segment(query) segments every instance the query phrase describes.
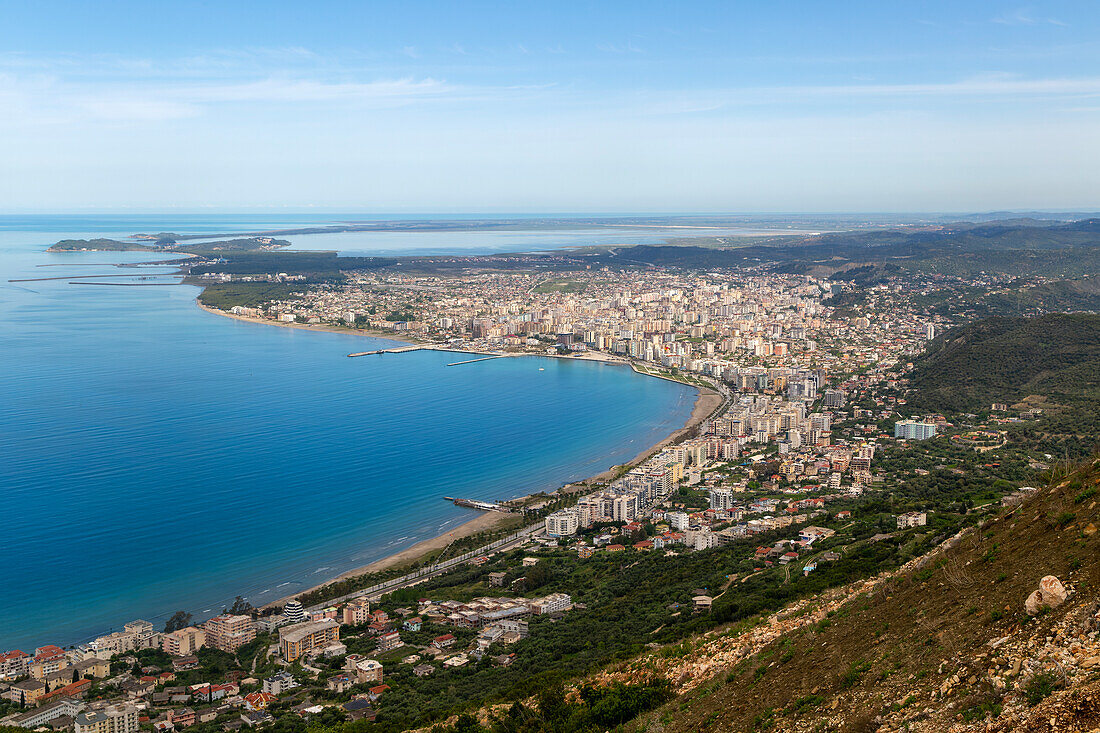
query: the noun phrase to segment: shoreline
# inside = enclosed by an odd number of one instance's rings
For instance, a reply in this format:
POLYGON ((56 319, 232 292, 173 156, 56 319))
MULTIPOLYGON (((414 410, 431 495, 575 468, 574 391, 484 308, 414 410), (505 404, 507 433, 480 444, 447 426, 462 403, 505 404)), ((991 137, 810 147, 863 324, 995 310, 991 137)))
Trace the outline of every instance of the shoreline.
POLYGON ((232 313, 204 305, 196 298, 196 305, 202 310, 212 314, 251 323, 320 332, 339 333, 379 339, 386 339, 401 343, 412 345, 422 345, 426 342, 417 341, 407 337, 392 335, 388 332, 359 329, 321 324, 306 324, 294 322, 286 322, 237 314, 232 313))
POLYGON ((368 573, 379 572, 405 564, 411 564, 432 552, 446 548, 454 541, 492 529, 508 518, 519 515, 501 512, 482 512, 445 533, 423 539, 406 548, 382 557, 366 565, 350 569, 296 593, 265 603, 257 608, 263 609, 278 607, 299 596, 316 591, 334 583, 363 575, 368 573))
MULTIPOLYGON (((655 454, 688 434, 717 410, 725 402, 719 391, 685 383, 678 380, 637 370, 630 361, 597 352, 599 355, 573 357, 542 354, 508 354, 507 356, 530 356, 594 361, 629 367, 635 374, 672 381, 696 390, 696 395, 692 410, 684 425, 649 447, 643 449, 633 458, 625 463, 613 466, 595 475, 572 482, 566 486, 589 489, 594 485, 611 481, 618 475, 640 464, 655 454)), ((500 512, 484 512, 441 534, 426 538, 365 565, 350 569, 294 594, 257 606, 262 609, 280 606, 300 595, 313 592, 336 582, 414 562, 428 554, 446 547, 456 540, 495 528, 514 514, 500 512)), ((230 313, 204 305, 196 299, 198 307, 210 313, 260 325, 272 325, 323 332, 351 334, 374 338, 390 338, 361 330, 318 324, 306 324, 282 322, 230 313)), ((399 337, 392 340, 419 345, 423 343, 399 337)), ((515 497, 519 500, 531 498, 534 494, 515 497)), ((558 490, 554 493, 566 490, 564 486, 558 490)), ((576 489, 567 493, 578 493, 576 489)))
MULTIPOLYGON (((422 540, 404 549, 378 559, 366 565, 348 570, 294 594, 263 604, 262 609, 279 606, 301 595, 319 590, 331 584, 373 572, 378 572, 405 564, 411 564, 430 553, 444 548, 456 540, 494 528, 514 514, 499 512, 483 512, 480 516, 472 518, 445 533, 422 540)), ((598 474, 570 483, 568 487, 584 487, 583 492, 595 485, 609 482, 625 469, 633 468, 689 432, 709 417, 723 402, 722 396, 717 392, 696 387, 697 393, 692 411, 684 425, 651 446, 642 450, 628 462, 613 466, 598 474)), ((532 498, 535 494, 516 497, 516 501, 532 498)), ((567 487, 563 487, 547 494, 561 492, 567 487)), ((576 489, 567 493, 579 493, 576 489)))

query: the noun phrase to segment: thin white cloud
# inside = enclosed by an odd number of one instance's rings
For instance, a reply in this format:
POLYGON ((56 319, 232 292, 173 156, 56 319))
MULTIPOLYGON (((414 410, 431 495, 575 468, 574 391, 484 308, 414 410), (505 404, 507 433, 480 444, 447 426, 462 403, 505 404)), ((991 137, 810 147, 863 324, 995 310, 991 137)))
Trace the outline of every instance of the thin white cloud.
POLYGON ((1062 21, 1052 17, 1046 17, 1036 16, 1031 7, 1021 7, 993 18, 993 22, 998 24, 1016 26, 1055 25, 1064 27, 1069 25, 1062 21))
POLYGON ((644 53, 642 49, 634 44, 631 40, 624 44, 606 43, 600 43, 596 45, 596 49, 605 53, 622 55, 629 54, 639 54, 644 53))
POLYGON ((248 81, 193 81, 161 80, 124 83, 106 83, 71 80, 55 74, 9 74, 0 74, 0 103, 5 109, 7 122, 51 124, 79 120, 111 120, 156 121, 195 117, 211 109, 228 105, 291 106, 311 105, 344 110, 367 109, 389 109, 423 103, 460 102, 490 103, 518 99, 542 93, 552 86, 518 86, 497 87, 456 85, 433 77, 385 79, 368 81, 333 81, 321 79, 270 77, 248 81))
POLYGON ((968 102, 978 100, 1022 100, 1030 98, 1052 98, 1081 99, 1100 95, 1100 77, 1025 79, 1005 74, 987 74, 952 82, 889 84, 860 83, 839 85, 752 87, 734 89, 718 89, 663 93, 647 92, 631 96, 648 100, 647 110, 659 114, 681 114, 751 106, 791 105, 816 107, 831 102, 873 101, 904 98, 968 102))

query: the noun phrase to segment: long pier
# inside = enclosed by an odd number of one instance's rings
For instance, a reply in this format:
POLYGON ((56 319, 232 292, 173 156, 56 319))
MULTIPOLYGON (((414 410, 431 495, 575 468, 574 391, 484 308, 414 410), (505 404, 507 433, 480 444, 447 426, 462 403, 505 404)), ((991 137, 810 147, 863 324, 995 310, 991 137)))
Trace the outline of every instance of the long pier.
MULTIPOLYGON (((486 358, 495 358, 506 355, 497 353, 474 351, 452 348, 444 346, 431 344, 414 344, 406 346, 351 353, 347 354, 348 358, 374 355, 403 353, 421 350, 443 351, 452 353, 477 355, 486 358)), ((474 359, 471 361, 478 361, 482 359, 474 359)))
POLYGON ((432 348, 417 344, 408 346, 352 353, 347 355, 349 358, 356 357, 380 354, 395 353, 401 353, 432 348))
POLYGON ((503 358, 505 355, 493 355, 489 356, 483 356, 478 358, 461 361, 447 364, 446 366, 454 366, 478 362, 493 359, 499 358, 503 358))

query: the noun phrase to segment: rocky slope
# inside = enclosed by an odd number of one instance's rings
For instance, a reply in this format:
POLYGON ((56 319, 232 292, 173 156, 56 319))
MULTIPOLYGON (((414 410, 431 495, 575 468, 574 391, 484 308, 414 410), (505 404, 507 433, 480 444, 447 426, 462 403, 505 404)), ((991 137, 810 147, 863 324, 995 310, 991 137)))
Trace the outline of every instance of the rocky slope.
POLYGON ((626 730, 677 731, 1083 731, 1100 730, 1100 537, 1097 533, 1100 461, 1095 461, 1028 497, 1021 497, 998 516, 947 541, 938 550, 895 572, 799 603, 753 625, 719 631, 672 648, 660 649, 598 676, 600 682, 664 678, 672 683, 678 699, 628 724, 626 730))

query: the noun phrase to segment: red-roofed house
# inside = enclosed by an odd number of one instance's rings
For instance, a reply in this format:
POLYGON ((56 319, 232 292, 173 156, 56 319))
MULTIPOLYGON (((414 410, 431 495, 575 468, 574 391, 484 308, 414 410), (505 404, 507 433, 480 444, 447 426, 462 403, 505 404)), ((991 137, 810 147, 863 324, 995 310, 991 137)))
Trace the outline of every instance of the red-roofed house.
POLYGON ((262 692, 253 692, 244 697, 246 709, 254 711, 263 710, 270 704, 277 701, 277 697, 271 694, 262 692))
POLYGON ((12 679, 22 676, 27 673, 27 667, 31 657, 23 651, 17 649, 7 652, 0 653, 0 679, 12 679))

